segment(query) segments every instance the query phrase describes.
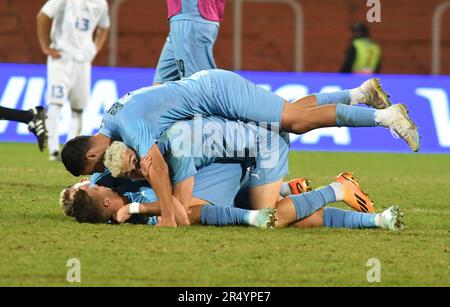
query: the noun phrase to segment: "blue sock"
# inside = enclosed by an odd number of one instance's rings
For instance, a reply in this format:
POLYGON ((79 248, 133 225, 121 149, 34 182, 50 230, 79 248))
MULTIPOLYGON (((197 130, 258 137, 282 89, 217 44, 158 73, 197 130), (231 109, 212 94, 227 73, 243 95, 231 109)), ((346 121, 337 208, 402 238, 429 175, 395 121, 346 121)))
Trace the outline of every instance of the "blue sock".
POLYGON ((336 127, 372 127, 377 126, 375 119, 375 109, 354 106, 350 106, 342 104, 338 104, 336 107, 336 127))
POLYGON ((249 210, 242 209, 233 207, 223 207, 207 204, 203 206, 201 213, 201 218, 202 224, 207 225, 225 226, 226 225, 248 225, 248 220, 249 210))
POLYGON ((290 196, 293 202, 295 207, 297 220, 300 220, 310 215, 318 210, 328 203, 335 202, 336 198, 334 190, 329 186, 298 195, 290 196))
POLYGON ((342 228, 375 228, 375 218, 376 214, 356 212, 347 210, 338 209, 338 208, 329 207, 324 209, 324 214, 323 218, 325 227, 342 228))
POLYGON ((344 104, 349 105, 351 101, 350 91, 346 90, 342 91, 340 91, 332 93, 321 93, 313 94, 316 96, 317 102, 319 106, 323 105, 332 104, 344 104))

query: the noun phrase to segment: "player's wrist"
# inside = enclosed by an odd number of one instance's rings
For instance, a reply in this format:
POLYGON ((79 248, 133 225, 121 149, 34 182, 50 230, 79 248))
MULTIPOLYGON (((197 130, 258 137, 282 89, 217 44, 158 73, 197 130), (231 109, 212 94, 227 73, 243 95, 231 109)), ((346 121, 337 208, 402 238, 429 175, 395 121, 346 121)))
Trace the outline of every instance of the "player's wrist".
POLYGON ((130 204, 129 205, 129 213, 132 215, 141 213, 140 212, 140 203, 134 202, 130 204))

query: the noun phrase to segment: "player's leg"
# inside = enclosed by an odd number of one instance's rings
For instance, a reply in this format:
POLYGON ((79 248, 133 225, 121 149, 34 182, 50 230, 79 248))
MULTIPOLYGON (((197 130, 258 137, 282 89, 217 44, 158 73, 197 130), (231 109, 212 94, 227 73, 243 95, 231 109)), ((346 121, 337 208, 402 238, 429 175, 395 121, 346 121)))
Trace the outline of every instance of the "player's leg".
POLYGON ((282 182, 283 182, 281 178, 275 182, 266 184, 259 186, 251 187, 249 190, 250 205, 252 209, 275 208, 278 201, 279 201, 280 195, 279 193, 282 182))
POLYGON ((154 85, 161 84, 169 81, 173 81, 181 79, 175 57, 172 44, 172 36, 170 32, 165 42, 158 61, 153 82, 154 85))
POLYGON ((294 223, 290 225, 291 227, 304 228, 323 227, 324 225, 324 219, 323 217, 324 213, 324 209, 322 208, 301 220, 294 223))
POLYGON ((310 109, 303 109, 300 104, 290 104, 286 103, 282 115, 281 126, 283 131, 287 131, 299 134, 323 127, 374 127, 379 126, 392 129, 395 133, 405 140, 413 151, 418 151, 420 144, 420 140, 417 128, 413 121, 409 117, 406 105, 396 104, 384 110, 377 110, 366 108, 340 104, 336 105, 325 105, 310 109))
POLYGON ((71 116, 68 133, 67 140, 69 140, 81 134, 82 124, 82 117, 84 108, 86 107, 89 101, 90 96, 91 76, 91 63, 87 62, 88 63, 76 63, 74 69, 74 76, 73 83, 69 92, 69 100, 71 108, 71 116))
POLYGON ((33 112, 30 110, 27 111, 9 108, 4 107, 0 106, 0 120, 6 120, 20 122, 27 124, 33 119, 33 112))
POLYGON ((218 25, 210 23, 203 23, 190 20, 178 20, 180 21, 171 22, 171 32, 172 44, 179 71, 181 78, 189 77, 196 72, 203 70, 216 68, 216 65, 213 54, 213 49, 218 33, 219 29, 218 25))
POLYGON ((292 103, 299 103, 302 108, 306 109, 329 104, 343 104, 350 105, 365 104, 368 106, 378 109, 385 109, 392 105, 388 95, 382 88, 379 79, 373 78, 364 82, 357 88, 328 93, 318 93, 299 99, 292 103))
POLYGON ((285 227, 303 219, 309 216, 327 204, 338 201, 344 201, 347 205, 356 210, 362 212, 375 212, 372 201, 368 196, 361 188, 358 182, 351 173, 342 173, 337 176, 336 180, 327 186, 316 190, 285 198, 278 202, 276 206, 278 219, 276 223, 276 227, 285 227))
POLYGON ((277 214, 276 212, 277 220, 274 226, 279 227, 286 227, 309 216, 326 205, 326 204, 338 201, 343 200, 341 195, 342 186, 338 183, 333 183, 325 187, 309 192, 288 197, 281 200, 276 204, 277 214))
POLYGON ((9 120, 24 123, 28 125, 28 130, 36 136, 38 140, 38 145, 41 152, 46 147, 47 141, 47 129, 45 124, 46 116, 46 111, 44 107, 40 106, 35 107, 29 110, 20 110, 3 107, 0 106, 0 120, 9 120))
POLYGON ((249 180, 249 193, 250 207, 253 209, 270 208, 274 208, 279 200, 281 188, 283 183, 283 179, 288 173, 289 137, 288 133, 279 133, 259 127, 257 137, 258 141, 256 142, 258 145, 256 157, 256 165, 250 169, 249 180))
POLYGON ((56 59, 52 59, 50 56, 47 61, 47 99, 48 109, 47 114, 48 142, 50 160, 59 160, 60 143, 59 142, 59 127, 60 117, 62 113, 62 108, 64 103, 68 98, 68 90, 70 89, 72 69, 72 60, 56 59))
POLYGON ((320 209, 309 216, 291 225, 292 227, 303 228, 318 227, 343 228, 359 229, 364 228, 382 228, 392 230, 397 230, 402 229, 404 225, 402 220, 403 214, 398 207, 392 206, 384 211, 380 214, 370 213, 365 213, 357 212, 330 207, 320 209))
POLYGON ((293 103, 289 103, 275 94, 263 89, 234 73, 221 70, 213 70, 208 72, 208 76, 211 80, 213 98, 208 107, 212 113, 231 119, 239 119, 245 121, 250 121, 272 123, 281 123, 281 130, 298 134, 304 133, 322 127, 371 127, 380 126, 390 128, 403 138, 415 152, 419 149, 419 137, 417 128, 409 117, 405 106, 398 104, 383 110, 378 110, 342 104, 327 104, 305 109, 301 99, 293 103))
POLYGON ((192 207, 189 216, 191 225, 196 224, 220 226, 245 225, 266 229, 274 227, 275 217, 275 209, 272 208, 259 210, 249 210, 232 207, 226 207, 216 206, 209 204, 206 204, 192 207))

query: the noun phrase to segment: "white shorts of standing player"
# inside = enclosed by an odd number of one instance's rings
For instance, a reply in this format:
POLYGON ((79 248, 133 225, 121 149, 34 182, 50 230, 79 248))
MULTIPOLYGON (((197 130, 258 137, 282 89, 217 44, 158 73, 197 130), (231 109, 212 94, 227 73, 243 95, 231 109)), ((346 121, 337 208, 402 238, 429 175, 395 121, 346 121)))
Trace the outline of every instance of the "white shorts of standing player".
POLYGON ((64 55, 60 58, 56 59, 49 57, 47 61, 47 100, 48 108, 47 117, 48 139, 48 144, 50 156, 50 160, 60 160, 59 151, 60 151, 59 130, 60 119, 64 103, 68 102, 71 107, 71 117, 68 130, 67 140, 79 135, 81 131, 82 112, 88 102, 90 94, 91 72, 91 62, 78 62, 64 55))

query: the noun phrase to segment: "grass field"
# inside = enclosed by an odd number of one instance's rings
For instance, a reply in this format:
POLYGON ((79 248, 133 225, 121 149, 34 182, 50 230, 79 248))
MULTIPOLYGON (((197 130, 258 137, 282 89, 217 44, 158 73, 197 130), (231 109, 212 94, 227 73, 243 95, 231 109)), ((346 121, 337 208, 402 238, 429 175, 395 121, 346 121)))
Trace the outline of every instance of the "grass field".
POLYGON ((449 270, 450 246, 450 155, 437 155, 293 152, 290 158, 290 176, 309 176, 315 186, 327 184, 342 170, 352 170, 374 200, 378 211, 397 203, 404 211, 407 228, 398 234, 384 230, 288 229, 261 230, 243 227, 214 227, 196 226, 171 229, 155 229, 148 226, 80 225, 63 215, 58 204, 60 190, 76 180, 64 170, 62 164, 47 161, 47 154, 40 153, 35 144, 16 144, 0 143, 0 286, 66 286, 75 285, 120 286, 330 286, 393 286, 397 285, 450 286, 449 270), (70 257, 81 260, 81 284, 71 284, 66 281, 67 261, 70 257), (381 282, 376 284, 367 282, 367 262, 372 257, 381 261, 381 282))

